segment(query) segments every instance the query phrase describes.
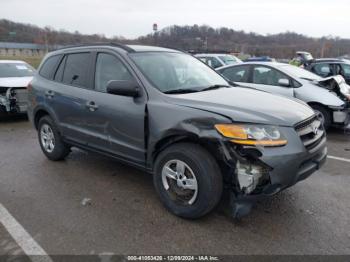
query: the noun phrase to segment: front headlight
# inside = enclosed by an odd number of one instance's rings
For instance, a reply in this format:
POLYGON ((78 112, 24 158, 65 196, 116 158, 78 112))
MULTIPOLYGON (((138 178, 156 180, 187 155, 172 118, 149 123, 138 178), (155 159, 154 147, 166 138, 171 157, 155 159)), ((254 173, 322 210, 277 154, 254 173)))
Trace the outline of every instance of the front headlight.
POLYGON ((267 146, 265 147, 279 146, 287 145, 287 141, 277 127, 273 126, 265 125, 238 124, 218 124, 214 126, 218 132, 225 137, 232 139, 230 141, 237 144, 246 145, 267 146))

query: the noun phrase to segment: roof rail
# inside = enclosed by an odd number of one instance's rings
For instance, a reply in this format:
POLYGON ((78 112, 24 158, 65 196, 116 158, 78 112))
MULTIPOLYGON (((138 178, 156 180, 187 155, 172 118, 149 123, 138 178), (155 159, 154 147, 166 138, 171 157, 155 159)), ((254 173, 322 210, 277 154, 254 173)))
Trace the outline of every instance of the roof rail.
POLYGON ((61 50, 71 48, 80 47, 97 46, 111 46, 120 48, 128 52, 134 52, 135 50, 131 48, 126 45, 112 42, 108 42, 102 43, 104 42, 100 42, 96 43, 86 43, 74 45, 70 45, 60 48, 56 50, 61 50))

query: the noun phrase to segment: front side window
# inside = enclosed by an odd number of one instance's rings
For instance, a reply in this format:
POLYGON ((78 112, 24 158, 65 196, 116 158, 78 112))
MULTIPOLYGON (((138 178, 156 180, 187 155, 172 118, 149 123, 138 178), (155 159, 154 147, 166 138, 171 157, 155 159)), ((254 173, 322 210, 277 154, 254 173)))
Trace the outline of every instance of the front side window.
POLYGON ((217 73, 201 62, 197 59, 189 55, 183 53, 161 52, 146 52, 142 53, 136 53, 130 54, 131 58, 143 73, 148 80, 159 90, 162 92, 167 92, 175 90, 188 90, 201 91, 201 90, 214 85, 228 85, 227 81, 217 73))
POLYGON ((321 76, 326 77, 332 76, 332 74, 331 65, 327 63, 323 63, 321 64, 317 64, 313 67, 312 71, 321 76))
POLYGON ((34 75, 34 68, 25 63, 0 63, 0 78, 13 77, 29 77, 34 75))
POLYGON ((222 75, 223 75, 228 79, 234 82, 248 82, 249 74, 249 66, 236 66, 234 67, 230 67, 225 69, 221 71, 222 75))
POLYGON ((114 80, 132 80, 133 78, 129 71, 127 69, 122 63, 119 59, 112 55, 104 53, 100 53, 97 57, 96 65, 95 78, 95 90, 102 92, 106 92, 107 85, 109 81, 114 80))
POLYGON ((290 78, 277 70, 273 69, 273 68, 262 66, 255 66, 253 72, 253 83, 257 84, 268 85, 279 86, 279 80, 284 79, 288 79, 290 78))
POLYGON ((71 54, 67 55, 65 69, 64 68, 63 79, 63 83, 70 85, 78 86, 83 87, 87 87, 88 76, 89 72, 90 58, 90 53, 77 53, 75 54, 71 54))

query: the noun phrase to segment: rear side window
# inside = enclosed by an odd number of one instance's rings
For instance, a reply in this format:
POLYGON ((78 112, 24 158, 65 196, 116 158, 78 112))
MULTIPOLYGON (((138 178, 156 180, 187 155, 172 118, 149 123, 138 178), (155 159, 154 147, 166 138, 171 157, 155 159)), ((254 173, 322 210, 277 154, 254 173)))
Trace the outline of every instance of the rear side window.
POLYGON ((78 53, 74 54, 68 54, 65 63, 65 67, 63 75, 63 80, 62 82, 69 85, 72 85, 86 88, 88 83, 89 70, 90 62, 90 53, 78 53))
POLYGON ((223 70, 221 73, 223 75, 228 79, 234 82, 248 82, 249 76, 249 66, 237 66, 235 67, 231 67, 223 70))
POLYGON ((44 63, 39 72, 39 74, 43 77, 48 79, 52 79, 58 63, 61 58, 61 55, 57 55, 55 56, 49 57, 44 63))

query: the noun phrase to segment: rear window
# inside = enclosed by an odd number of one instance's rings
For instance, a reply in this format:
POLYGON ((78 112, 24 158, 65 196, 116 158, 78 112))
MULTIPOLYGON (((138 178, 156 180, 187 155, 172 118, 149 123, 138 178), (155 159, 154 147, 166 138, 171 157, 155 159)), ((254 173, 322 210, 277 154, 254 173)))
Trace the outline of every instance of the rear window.
POLYGON ((65 67, 63 75, 63 83, 76 86, 83 87, 87 87, 88 74, 90 62, 90 53, 78 53, 74 54, 68 54, 65 63, 65 67))
POLYGON ((40 70, 39 74, 43 77, 48 79, 52 79, 56 68, 59 61, 61 57, 60 55, 56 55, 56 56, 49 57, 44 63, 40 70))
POLYGON ((13 77, 26 77, 33 76, 34 74, 34 70, 32 67, 25 63, 0 63, 0 78, 13 77))

